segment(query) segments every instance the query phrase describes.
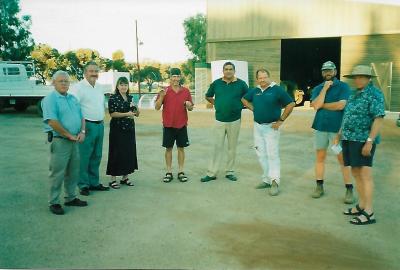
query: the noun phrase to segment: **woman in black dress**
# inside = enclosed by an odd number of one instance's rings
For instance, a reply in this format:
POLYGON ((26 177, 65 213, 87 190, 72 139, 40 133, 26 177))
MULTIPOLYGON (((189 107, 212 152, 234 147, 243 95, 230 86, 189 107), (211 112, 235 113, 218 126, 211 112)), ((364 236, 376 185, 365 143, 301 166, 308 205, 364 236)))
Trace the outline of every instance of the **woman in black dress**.
POLYGON ((135 185, 129 180, 128 175, 138 169, 136 150, 135 125, 134 116, 139 116, 139 109, 132 103, 132 98, 129 94, 129 83, 127 77, 120 77, 117 82, 115 92, 115 94, 111 95, 108 103, 108 107, 111 118, 110 124, 109 143, 109 150, 107 168, 107 175, 111 175, 110 187, 116 189, 120 188, 120 184, 131 186, 135 185), (119 185, 116 180, 116 176, 122 176, 119 185))

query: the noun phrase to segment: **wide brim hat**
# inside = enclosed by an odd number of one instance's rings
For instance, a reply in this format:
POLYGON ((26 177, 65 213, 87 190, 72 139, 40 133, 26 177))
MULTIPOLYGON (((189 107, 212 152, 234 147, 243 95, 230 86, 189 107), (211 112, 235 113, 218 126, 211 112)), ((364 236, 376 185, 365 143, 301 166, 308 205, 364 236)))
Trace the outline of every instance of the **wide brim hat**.
POLYGON ((351 73, 343 76, 349 78, 353 78, 356 76, 361 76, 374 77, 378 77, 372 73, 372 69, 370 66, 364 65, 359 65, 355 67, 354 68, 351 73))

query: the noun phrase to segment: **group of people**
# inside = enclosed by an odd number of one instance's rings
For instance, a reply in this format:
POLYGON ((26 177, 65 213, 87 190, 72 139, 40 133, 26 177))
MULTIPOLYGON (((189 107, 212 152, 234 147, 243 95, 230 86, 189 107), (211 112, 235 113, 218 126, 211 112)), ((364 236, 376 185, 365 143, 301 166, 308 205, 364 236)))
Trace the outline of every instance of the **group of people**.
MULTIPOLYGON (((110 129, 107 174, 112 177, 108 188, 99 183, 99 167, 101 158, 104 129, 104 96, 102 90, 96 84, 99 68, 95 62, 89 62, 84 68, 84 79, 71 90, 72 95, 68 93, 69 85, 69 75, 63 71, 57 71, 53 77, 55 91, 43 100, 43 114, 45 130, 49 134, 50 148, 50 211, 56 214, 65 213, 60 203, 61 186, 64 181, 66 195, 65 206, 87 206, 86 202, 77 198, 75 191, 77 184, 81 195, 89 195, 92 190, 104 191, 110 188, 119 189, 121 184, 133 187, 133 182, 128 179, 129 174, 138 169, 136 146, 134 117, 138 117, 140 113, 129 94, 128 80, 122 76, 117 82, 115 92, 109 99, 110 129), (117 176, 121 176, 120 182, 115 181, 117 176)), ((311 105, 316 111, 313 124, 316 156, 315 169, 316 187, 312 195, 313 199, 324 196, 324 178, 326 157, 329 147, 337 155, 346 190, 344 202, 350 204, 355 202, 351 173, 355 179, 359 202, 354 208, 347 209, 343 214, 354 216, 350 223, 357 225, 376 223, 372 205, 373 182, 372 177, 372 166, 376 145, 380 142, 379 132, 385 112, 382 92, 373 85, 370 78, 374 77, 370 66, 356 66, 351 74, 344 76, 353 79, 356 89, 352 92, 348 85, 336 78, 337 71, 334 62, 328 61, 323 64, 321 71, 324 82, 312 89, 311 105)), ((268 70, 264 68, 258 69, 255 74, 257 87, 249 89, 246 83, 235 76, 235 65, 231 62, 226 62, 223 66, 223 77, 212 82, 206 94, 206 100, 215 106, 215 124, 213 130, 213 150, 205 177, 200 178, 201 182, 209 182, 217 179, 217 175, 221 165, 222 156, 226 156, 225 178, 230 181, 239 180, 234 170, 237 144, 240 130, 242 109, 247 108, 253 112, 254 120, 254 148, 262 169, 261 182, 256 189, 268 189, 271 196, 278 196, 281 179, 279 148, 279 140, 282 126, 293 110, 295 103, 289 94, 272 79, 268 70), (227 139, 227 153, 224 153, 224 144, 227 139)), ((176 143, 178 153, 178 168, 177 179, 182 182, 188 181, 188 176, 184 173, 185 147, 189 146, 187 127, 188 123, 188 111, 192 111, 194 106, 189 90, 181 85, 181 70, 173 67, 170 71, 170 85, 158 93, 155 104, 156 111, 162 109, 163 134, 162 145, 165 149, 166 172, 163 181, 169 184, 174 178, 172 171, 172 150, 176 143)))
POLYGON ((64 214, 64 210, 60 203, 61 188, 63 183, 65 191, 65 205, 82 207, 87 206, 87 202, 79 199, 76 193, 77 185, 82 196, 89 196, 92 191, 107 191, 111 188, 118 189, 120 185, 133 186, 133 182, 129 180, 128 176, 138 169, 137 161, 134 117, 140 116, 139 110, 133 103, 129 91, 128 80, 124 77, 118 79, 115 91, 108 101, 109 112, 112 117, 110 123, 109 146, 107 169, 107 174, 112 177, 108 187, 100 183, 100 174, 99 169, 102 157, 103 147, 105 107, 105 99, 103 89, 96 83, 99 73, 99 66, 94 62, 88 62, 84 67, 84 78, 69 90, 70 78, 67 72, 60 70, 54 73, 52 80, 55 91, 45 97, 42 103, 43 119, 50 146, 50 172, 49 176, 51 184, 49 206, 51 212, 58 215, 64 214), (115 180, 117 176, 121 176, 119 183, 115 180))

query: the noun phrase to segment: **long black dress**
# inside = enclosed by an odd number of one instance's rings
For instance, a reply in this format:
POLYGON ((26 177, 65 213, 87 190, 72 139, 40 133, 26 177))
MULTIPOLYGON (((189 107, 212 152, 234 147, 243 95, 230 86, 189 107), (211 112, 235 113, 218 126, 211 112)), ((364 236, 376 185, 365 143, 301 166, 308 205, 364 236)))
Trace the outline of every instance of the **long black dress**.
MULTIPOLYGON (((112 118, 110 122, 109 145, 109 151, 106 175, 117 176, 127 175, 138 169, 136 149, 135 126, 135 121, 131 118, 124 117, 122 118, 112 118)), ((111 95, 108 103, 109 113, 118 112, 124 113, 128 112, 133 109, 131 108, 132 97, 128 95, 128 99, 126 102, 118 92, 117 94, 111 95)))

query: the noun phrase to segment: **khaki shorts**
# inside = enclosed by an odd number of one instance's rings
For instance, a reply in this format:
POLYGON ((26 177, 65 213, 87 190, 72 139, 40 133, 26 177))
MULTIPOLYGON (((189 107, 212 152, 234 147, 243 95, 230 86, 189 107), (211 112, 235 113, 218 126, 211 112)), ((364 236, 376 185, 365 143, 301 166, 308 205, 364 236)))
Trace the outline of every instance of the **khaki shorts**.
POLYGON ((325 149, 325 150, 331 145, 333 145, 333 141, 337 135, 337 133, 331 132, 326 132, 315 130, 314 133, 314 139, 315 137, 314 146, 315 150, 321 150, 325 149))

